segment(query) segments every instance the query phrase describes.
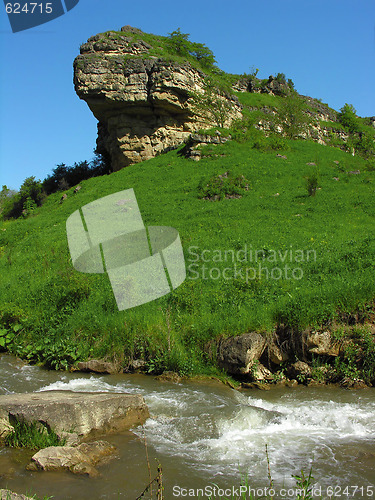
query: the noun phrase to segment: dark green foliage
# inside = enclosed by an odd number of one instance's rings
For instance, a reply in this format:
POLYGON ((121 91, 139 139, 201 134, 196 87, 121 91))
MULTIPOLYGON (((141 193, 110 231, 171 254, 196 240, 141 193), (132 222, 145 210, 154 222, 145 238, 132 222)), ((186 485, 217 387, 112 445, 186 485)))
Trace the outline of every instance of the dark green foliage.
POLYGON ((190 54, 205 68, 212 68, 216 62, 215 58, 212 52, 206 45, 198 43, 191 43, 190 54))
POLYGON ((171 51, 181 56, 187 56, 191 47, 191 43, 189 40, 189 34, 181 33, 180 27, 178 29, 168 34, 169 38, 168 42, 168 46, 171 51))
POLYGON ((83 181, 93 177, 104 175, 109 173, 109 163, 105 156, 98 154, 95 157, 91 162, 85 161, 76 163, 72 166, 68 166, 63 163, 58 165, 53 169, 52 174, 47 176, 43 183, 43 188, 48 195, 59 190, 65 190, 83 181))
POLYGON ((314 172, 312 173, 306 177, 306 188, 309 196, 315 196, 317 188, 318 188, 319 184, 319 177, 318 172, 314 172))
POLYGON ((360 378, 369 384, 375 384, 375 343, 372 333, 365 327, 356 327, 344 337, 351 340, 346 342, 344 350, 340 357, 335 358, 335 376, 337 380, 344 378, 356 379, 360 378))
POLYGON ((249 182, 244 175, 240 175, 234 176, 231 171, 211 177, 208 181, 203 179, 202 178, 198 186, 198 194, 199 198, 214 200, 220 200, 233 197, 241 197, 249 188, 249 182))
POLYGON ((346 103, 340 110, 338 117, 339 121, 349 134, 349 138, 345 145, 346 150, 350 152, 356 152, 367 158, 373 158, 375 155, 375 145, 374 141, 375 137, 375 132, 372 126, 368 122, 368 120, 361 118, 356 115, 356 111, 353 105, 346 103))
POLYGON ((360 128, 357 115, 356 116, 356 111, 353 105, 347 103, 340 109, 340 113, 338 113, 338 118, 341 124, 345 126, 348 130, 348 131, 352 133, 360 131, 360 128))
POLYGON ((36 180, 34 176, 32 176, 25 179, 18 193, 10 197, 7 197, 3 204, 2 217, 5 219, 20 217, 22 215, 26 216, 36 208, 42 204, 45 198, 45 194, 43 191, 41 180, 36 180))
POLYGON ((215 58, 211 50, 204 44, 192 42, 189 39, 189 34, 181 33, 180 28, 169 34, 167 41, 167 50, 174 54, 187 58, 192 57, 204 68, 208 69, 212 69, 216 62, 215 58))
POLYGON ((284 73, 277 73, 276 77, 275 78, 277 82, 284 84, 286 84, 286 77, 284 73))
POLYGON ((306 107, 304 102, 296 92, 293 92, 289 95, 284 97, 279 107, 279 115, 283 129, 288 138, 292 139, 297 137, 305 131, 308 120, 305 110, 306 107))
POLYGON ((60 439, 58 435, 51 429, 37 422, 29 422, 16 420, 13 424, 14 430, 11 434, 7 435, 5 439, 5 446, 16 448, 41 449, 51 446, 65 446, 66 439, 60 439))

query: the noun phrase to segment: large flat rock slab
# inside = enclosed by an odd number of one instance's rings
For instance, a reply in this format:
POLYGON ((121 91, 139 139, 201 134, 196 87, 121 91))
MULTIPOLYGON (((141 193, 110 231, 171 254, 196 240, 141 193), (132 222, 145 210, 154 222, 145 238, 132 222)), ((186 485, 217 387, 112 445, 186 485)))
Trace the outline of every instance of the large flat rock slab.
POLYGON ((46 391, 32 393, 4 395, 0 396, 0 422, 13 424, 14 420, 38 421, 51 428, 58 434, 72 431, 82 437, 101 435, 127 430, 136 425, 143 424, 149 416, 148 409, 141 395, 101 392, 46 391))

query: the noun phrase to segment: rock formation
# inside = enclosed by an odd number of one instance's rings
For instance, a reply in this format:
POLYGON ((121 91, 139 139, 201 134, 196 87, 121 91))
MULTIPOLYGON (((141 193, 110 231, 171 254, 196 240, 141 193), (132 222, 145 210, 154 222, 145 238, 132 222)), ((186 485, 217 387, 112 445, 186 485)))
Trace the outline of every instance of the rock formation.
POLYGON ((133 425, 142 424, 149 416, 147 407, 142 396, 138 395, 111 393, 97 393, 62 391, 44 391, 46 392, 4 395, 0 396, 0 435, 4 436, 10 431, 9 424, 15 421, 24 420, 28 422, 39 422, 43 425, 54 430, 61 437, 73 430, 80 438, 118 432, 130 429, 133 425))
MULTIPOLYGON (((124 27, 121 32, 106 32, 90 38, 80 49, 80 55, 74 60, 74 79, 75 89, 79 97, 85 100, 98 121, 98 129, 97 150, 110 156, 112 168, 115 171, 134 163, 146 160, 175 147, 184 142, 193 131, 218 125, 213 117, 198 116, 192 95, 204 95, 206 86, 206 75, 187 61, 179 62, 167 58, 150 55, 151 45, 138 37, 143 33, 135 28, 124 27)), ((238 102, 237 98, 220 91, 217 96, 218 102, 227 105, 226 125, 241 117, 241 106, 238 102)))

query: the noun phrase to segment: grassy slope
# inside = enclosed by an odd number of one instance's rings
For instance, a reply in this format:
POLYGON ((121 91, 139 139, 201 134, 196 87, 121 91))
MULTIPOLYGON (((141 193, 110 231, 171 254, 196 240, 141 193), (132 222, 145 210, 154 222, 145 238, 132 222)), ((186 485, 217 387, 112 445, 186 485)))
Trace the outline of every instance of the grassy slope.
MULTIPOLYGON (((205 157, 198 163, 182 158, 174 151, 110 175, 81 182, 82 188, 76 196, 69 189, 67 201, 59 205, 60 193, 53 194, 29 219, 0 223, 0 283, 2 328, 10 330, 16 325, 16 339, 9 347, 24 356, 46 360, 51 366, 62 367, 89 356, 116 358, 125 364, 128 358, 146 357, 150 370, 175 369, 183 373, 210 372, 207 344, 219 335, 234 335, 253 329, 270 331, 278 321, 295 325, 320 324, 333 319, 338 311, 362 310, 375 296, 374 274, 375 252, 374 219, 374 172, 362 158, 308 141, 290 141, 286 159, 277 158, 275 151, 264 153, 253 149, 251 142, 239 143, 232 141, 223 145, 206 148, 205 157), (194 273, 188 272, 188 279, 170 295, 131 310, 118 312, 107 276, 80 274, 71 267, 64 223, 70 214, 83 205, 104 196, 128 188, 134 188, 145 224, 173 226, 179 231, 188 265, 190 261, 189 246, 195 246, 202 250, 237 250, 244 248, 275 250, 316 250, 316 260, 296 265, 304 270, 302 280, 274 280, 263 277, 247 281, 243 279, 191 279, 194 273), (200 180, 229 170, 250 180, 250 189, 243 198, 213 202, 197 199, 197 187, 200 180), (307 162, 316 162, 321 188, 314 197, 307 196, 304 177, 316 169, 307 162), (360 176, 346 173, 360 169, 360 176)), ((233 267, 233 262, 206 262, 209 268, 233 267)), ((262 262, 262 266, 281 267, 281 263, 262 262)), ((254 263, 247 262, 242 267, 254 267, 254 263)))

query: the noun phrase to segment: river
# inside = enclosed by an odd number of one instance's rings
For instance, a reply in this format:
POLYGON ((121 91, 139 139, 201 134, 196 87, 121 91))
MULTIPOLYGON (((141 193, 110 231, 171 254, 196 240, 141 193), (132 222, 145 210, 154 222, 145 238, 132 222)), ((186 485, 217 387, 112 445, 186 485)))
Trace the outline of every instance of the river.
POLYGON ((315 487, 316 499, 321 490, 323 498, 330 498, 330 487, 334 488, 332 498, 375 498, 375 388, 353 391, 329 387, 303 387, 274 389, 269 391, 249 390, 236 391, 215 381, 173 383, 160 381, 145 375, 99 375, 48 371, 38 367, 26 365, 12 356, 0 355, 0 394, 50 390, 99 391, 138 393, 143 394, 151 415, 145 425, 123 434, 105 438, 118 447, 119 456, 109 464, 100 468, 101 478, 91 479, 69 473, 29 472, 24 469, 31 452, 0 448, 0 488, 8 487, 20 493, 31 492, 39 496, 52 495, 56 500, 71 499, 87 500, 124 498, 133 500, 141 493, 148 482, 145 441, 154 477, 158 462, 162 465, 166 500, 177 498, 198 498, 196 489, 204 489, 208 493, 214 489, 214 484, 222 490, 239 487, 242 477, 246 476, 250 488, 257 491, 259 497, 270 486, 265 448, 267 444, 271 474, 277 498, 294 498, 295 480, 290 476, 311 470, 317 483, 315 487), (1 471, 14 470, 8 477, 1 479, 1 471))

